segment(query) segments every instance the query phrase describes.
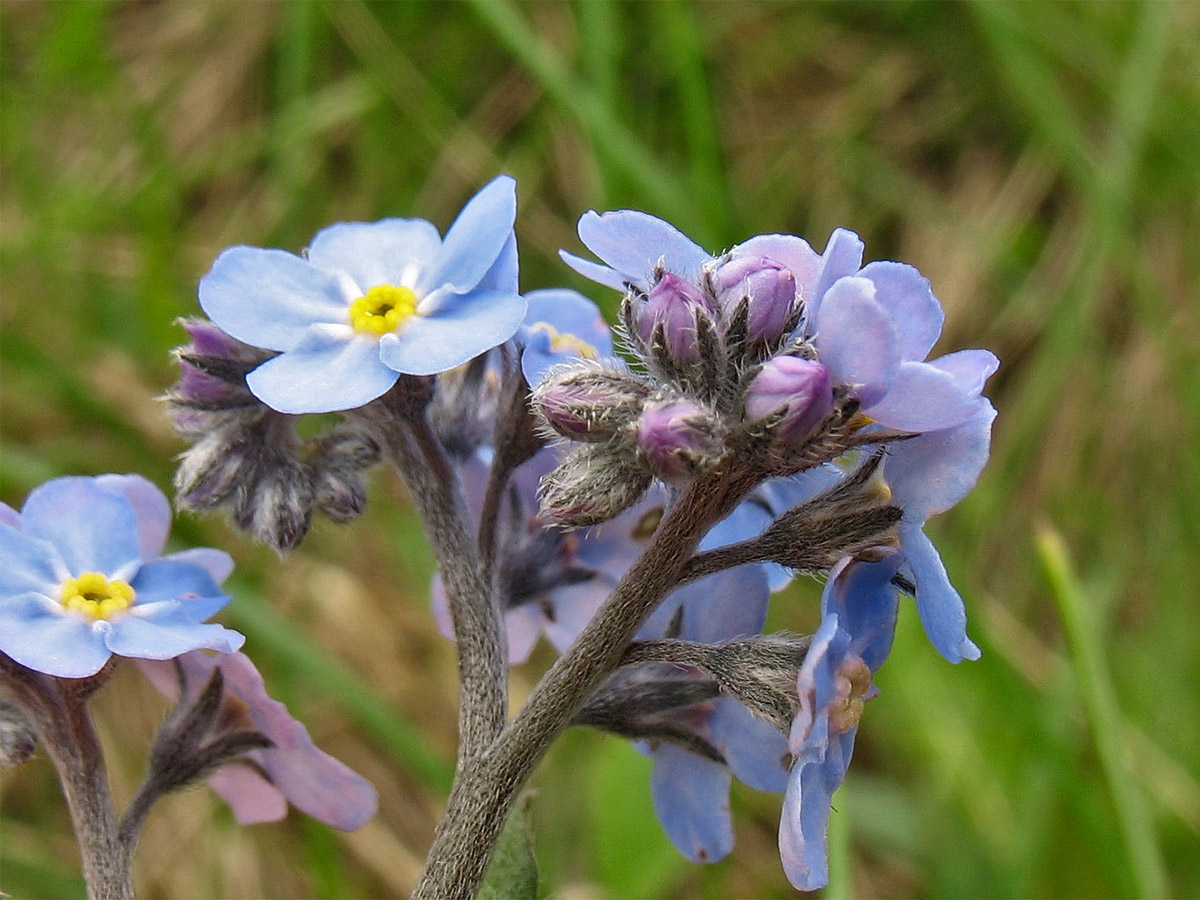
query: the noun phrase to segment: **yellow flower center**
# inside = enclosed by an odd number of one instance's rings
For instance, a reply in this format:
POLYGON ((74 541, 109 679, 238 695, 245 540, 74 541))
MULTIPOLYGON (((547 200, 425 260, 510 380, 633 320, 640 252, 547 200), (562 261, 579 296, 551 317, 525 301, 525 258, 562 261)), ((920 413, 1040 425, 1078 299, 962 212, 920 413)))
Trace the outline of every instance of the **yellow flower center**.
POLYGON ((865 696, 871 684, 871 671, 863 660, 856 656, 849 656, 844 660, 837 673, 837 695, 830 704, 829 711, 830 730, 836 734, 844 734, 859 723, 865 704, 865 696))
POLYGON ((565 352, 570 351, 585 359, 598 359, 599 354, 595 347, 571 333, 560 333, 555 327, 544 321, 539 321, 530 326, 531 330, 543 330, 550 336, 551 349, 555 352, 565 352))
POLYGON ((371 287, 365 295, 352 302, 349 311, 350 324, 357 332, 375 336, 395 331, 402 323, 416 313, 417 298, 414 292, 407 287, 384 284, 371 287))
POLYGON ((130 607, 135 595, 133 588, 126 582, 119 580, 109 581, 104 575, 94 572, 86 572, 75 578, 68 579, 62 583, 60 601, 63 607, 93 620, 106 619, 130 607))

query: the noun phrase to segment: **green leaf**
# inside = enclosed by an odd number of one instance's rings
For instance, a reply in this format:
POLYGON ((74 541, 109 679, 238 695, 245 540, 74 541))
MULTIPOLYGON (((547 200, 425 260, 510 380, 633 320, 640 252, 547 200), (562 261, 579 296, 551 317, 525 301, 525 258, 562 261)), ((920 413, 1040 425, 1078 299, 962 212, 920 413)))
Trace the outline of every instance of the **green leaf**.
POLYGON ((478 900, 533 900, 537 896, 538 870, 533 848, 528 795, 519 799, 506 824, 495 849, 486 875, 477 895, 478 900))

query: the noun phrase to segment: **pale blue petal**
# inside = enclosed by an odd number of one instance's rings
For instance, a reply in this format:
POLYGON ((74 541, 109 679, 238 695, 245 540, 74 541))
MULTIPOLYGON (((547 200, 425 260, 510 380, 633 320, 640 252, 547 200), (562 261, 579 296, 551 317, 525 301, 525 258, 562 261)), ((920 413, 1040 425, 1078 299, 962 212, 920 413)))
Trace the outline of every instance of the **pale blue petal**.
POLYGON ((228 604, 230 598, 224 595, 207 570, 196 565, 175 560, 162 559, 145 564, 130 584, 136 592, 136 605, 172 601, 187 601, 183 611, 195 621, 203 621, 228 604))
POLYGON ((0 501, 0 525, 7 525, 13 528, 19 529, 20 525, 20 516, 18 512, 7 504, 0 501))
POLYGON ((694 862, 710 863, 724 858, 732 849, 733 837, 729 803, 730 771, 723 765, 701 757, 673 744, 664 743, 655 750, 651 789, 657 815, 667 836, 683 855, 694 862))
POLYGON ((476 288, 501 255, 512 235, 516 212, 516 182, 509 176, 501 175, 482 188, 465 206, 447 233, 435 262, 421 274, 418 284, 421 293, 427 294, 449 284, 455 292, 462 293, 476 288))
POLYGON ((527 603, 504 612, 504 624, 506 633, 509 665, 517 665, 527 661, 542 632, 546 619, 536 603, 527 603))
POLYGON ((419 219, 388 218, 374 223, 339 223, 321 230, 314 238, 307 252, 307 259, 311 265, 332 273, 342 272, 350 277, 363 294, 376 285, 416 286, 418 272, 434 263, 443 244, 437 230, 430 222, 419 219))
MULTIPOLYGON (((0 600, 0 650, 25 667, 57 677, 75 678, 89 676, 100 670, 111 655, 105 644, 102 632, 80 616, 61 613, 58 603, 40 594, 29 593, 0 600)), ((105 627, 108 623, 95 623, 105 627)))
POLYGON ((56 596, 60 584, 70 573, 54 545, 46 541, 32 537, 6 525, 0 525, 0 597, 12 596, 32 591, 50 596, 56 596))
POLYGON ((930 641, 942 656, 952 663, 958 663, 964 659, 973 660, 980 658, 980 650, 966 635, 967 618, 963 601, 951 584, 936 549, 918 526, 901 522, 900 534, 902 550, 915 577, 918 613, 930 641))
POLYGON ((131 504, 137 517, 140 554, 143 561, 157 558, 165 545, 171 522, 171 511, 166 496, 149 480, 139 475, 109 475, 95 477, 95 484, 102 489, 123 496, 131 504))
POLYGON ((952 428, 966 422, 976 415, 987 401, 963 391, 952 375, 926 363, 906 361, 901 363, 885 395, 875 403, 864 403, 863 412, 879 424, 896 430, 917 433, 952 428))
POLYGON ((343 328, 325 327, 311 329, 295 348, 262 364, 247 376, 247 386, 261 400, 276 411, 292 414, 329 412, 357 408, 379 397, 395 384, 399 374, 380 360, 380 344, 372 337, 356 335, 347 326, 343 328))
POLYGON ((932 292, 930 282, 915 268, 909 265, 890 261, 871 262, 861 270, 861 276, 870 279, 876 286, 875 298, 891 313, 898 332, 901 357, 906 360, 923 360, 940 335, 944 317, 941 305, 932 292))
POLYGON ((232 572, 234 565, 232 557, 226 552, 210 548, 193 548, 163 557, 164 561, 174 561, 199 566, 207 572, 217 585, 221 584, 232 572))
POLYGON ((517 293, 519 289, 519 264, 516 239, 515 234, 510 234, 499 256, 495 262, 473 290, 477 292, 488 291, 501 291, 509 293, 517 293))
POLYGON ((582 241, 595 255, 632 281, 644 287, 648 286, 654 269, 659 266, 689 281, 698 280, 702 264, 712 259, 708 253, 667 222, 640 211, 621 210, 598 214, 592 210, 583 215, 578 224, 578 233, 582 241))
POLYGON ((945 355, 927 363, 952 375, 961 389, 968 394, 979 394, 988 378, 998 369, 999 359, 989 351, 978 349, 968 349, 945 355))
POLYGON ((779 834, 779 848, 784 870, 793 887, 810 892, 828 884, 827 845, 829 820, 833 795, 844 779, 850 759, 856 729, 852 729, 823 746, 815 746, 795 763, 789 779, 784 801, 779 834))
POLYGON ((220 625, 199 623, 170 604, 161 604, 139 616, 137 606, 111 621, 112 628, 106 639, 109 650, 121 656, 151 659, 170 659, 192 650, 207 649, 229 654, 244 644, 244 636, 220 625))
POLYGON ((761 633, 765 623, 769 594, 766 575, 761 566, 745 565, 712 575, 677 590, 675 594, 683 604, 684 610, 681 634, 682 638, 703 643, 715 643, 735 637, 761 633))
POLYGON ((708 727, 716 745, 721 751, 734 775, 741 781, 758 790, 782 793, 786 787, 788 771, 785 761, 790 758, 787 738, 772 725, 756 717, 745 707, 731 697, 722 695, 714 701, 714 710, 708 721, 708 727))
POLYGON ((838 228, 832 233, 822 256, 822 266, 810 296, 805 298, 807 309, 806 313, 810 323, 816 318, 825 294, 840 278, 854 275, 860 269, 864 248, 864 244, 856 234, 848 230, 838 228))
POLYGON ((30 492, 22 511, 22 527, 26 535, 48 541, 55 546, 73 575, 92 572, 108 575, 128 564, 140 560, 138 541, 138 524, 134 509, 125 497, 100 489, 90 477, 64 477, 47 482, 30 492))
POLYGON ((954 506, 973 488, 989 455, 991 426, 997 411, 984 399, 984 408, 971 420, 955 428, 923 434, 893 445, 884 463, 884 476, 892 492, 893 502, 904 509, 905 521, 920 526, 929 518, 954 506))
POLYGON ((839 280, 826 293, 817 318, 815 342, 819 350, 820 362, 827 368, 832 384, 852 387, 864 406, 869 406, 878 401, 888 389, 900 363, 898 339, 890 314, 874 299, 874 284, 865 278, 847 277, 839 280))
POLYGON ((430 315, 416 315, 407 320, 399 332, 381 336, 379 348, 381 360, 391 369, 411 375, 432 375, 447 371, 502 343, 515 333, 526 312, 526 303, 519 295, 500 292, 482 292, 449 297, 430 315))
POLYGON ((312 325, 325 323, 348 324, 348 306, 356 296, 343 276, 317 268, 306 260, 281 250, 237 246, 225 250, 214 263, 210 272, 201 279, 199 286, 199 303, 211 320, 227 334, 255 347, 281 351, 288 350, 298 343, 312 325))
POLYGON ((561 259, 571 268, 579 274, 595 282, 621 292, 625 291, 626 277, 612 268, 582 258, 561 249, 559 253, 561 259))

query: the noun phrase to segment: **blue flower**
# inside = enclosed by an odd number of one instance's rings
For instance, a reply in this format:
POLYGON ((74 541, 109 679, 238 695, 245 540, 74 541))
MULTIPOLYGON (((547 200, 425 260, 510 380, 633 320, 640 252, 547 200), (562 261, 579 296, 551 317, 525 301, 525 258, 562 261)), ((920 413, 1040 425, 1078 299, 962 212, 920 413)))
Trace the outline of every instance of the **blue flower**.
POLYGON ((536 386, 547 369, 556 364, 578 359, 606 359, 612 357, 612 334, 596 304, 577 292, 564 289, 546 289, 525 294, 528 310, 518 335, 522 347, 521 366, 529 386, 536 386))
POLYGON ((243 825, 282 820, 289 803, 311 816, 343 830, 357 830, 377 812, 376 790, 361 776, 315 746, 305 726, 290 715, 285 706, 268 695, 262 677, 250 659, 240 652, 216 656, 196 651, 180 657, 175 665, 158 661, 138 661, 138 667, 161 693, 173 700, 179 699, 181 677, 190 700, 199 695, 216 668, 222 672, 224 693, 216 725, 225 733, 254 730, 271 740, 271 747, 249 749, 237 760, 219 767, 206 777, 210 786, 229 804, 238 822, 243 825))
MULTIPOLYGON (((657 817, 672 843, 686 857, 696 862, 716 862, 728 854, 734 845, 728 793, 733 775, 755 789, 778 792, 784 789, 786 774, 782 761, 787 752, 787 742, 775 727, 756 716, 729 695, 681 709, 676 714, 679 725, 721 754, 722 763, 671 742, 639 745, 654 759, 651 788, 657 817)), ((765 569, 755 564, 724 571, 679 589, 669 595, 638 633, 638 640, 672 636, 702 643, 719 643, 730 638, 760 633, 765 621, 769 591, 765 569)))
POLYGON ((822 596, 822 623, 813 638, 798 678, 800 708, 792 727, 790 745, 794 760, 788 780, 779 832, 779 846, 784 869, 791 883, 800 890, 814 890, 827 884, 827 832, 833 794, 845 779, 864 702, 877 693, 871 680, 890 652, 897 615, 897 590, 891 582, 901 559, 894 551, 878 551, 884 555, 876 561, 845 558, 833 570, 822 596))
POLYGON ((97 477, 66 477, 48 481, 30 494, 19 514, 5 506, 0 521, 0 650, 25 667, 54 676, 74 678, 96 674, 113 655, 166 660, 200 647, 230 653, 244 642, 243 635, 204 621, 230 601, 217 586, 233 568, 228 555, 212 549, 194 549, 159 558, 167 537, 171 514, 166 498, 148 481, 136 475, 106 475, 97 477))
POLYGON ((357 408, 390 390, 401 374, 430 375, 447 371, 512 337, 522 320, 527 305, 517 292, 516 244, 512 229, 516 211, 515 181, 500 175, 467 203, 443 240, 433 225, 421 219, 387 219, 372 223, 341 223, 317 233, 304 258, 279 250, 237 246, 223 252, 200 283, 199 298, 204 311, 226 333, 251 346, 280 352, 246 376, 250 390, 266 404, 284 413, 317 413, 357 408))

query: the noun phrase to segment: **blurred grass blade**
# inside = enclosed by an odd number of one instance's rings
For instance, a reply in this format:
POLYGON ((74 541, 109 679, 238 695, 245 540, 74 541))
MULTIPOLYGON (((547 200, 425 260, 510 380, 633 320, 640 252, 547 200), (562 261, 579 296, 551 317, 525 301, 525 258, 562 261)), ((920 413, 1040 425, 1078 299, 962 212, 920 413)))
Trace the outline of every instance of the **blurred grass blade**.
POLYGON ((604 159, 619 167, 623 175, 639 186, 649 202, 663 211, 670 210, 674 220, 684 223, 694 231, 696 239, 703 244, 713 244, 716 236, 703 229, 704 218, 697 209, 692 193, 667 165, 663 164, 600 100, 596 94, 571 74, 563 62, 529 27, 513 5, 503 0, 469 0, 480 19, 536 79, 548 94, 590 132, 597 144, 603 147, 604 159))
POLYGON ((828 855, 829 883, 823 894, 824 900, 852 900, 854 895, 853 886, 851 855, 851 823, 848 814, 850 803, 847 790, 841 789, 834 795, 828 831, 828 855))
POLYGON ((1059 533, 1051 527, 1041 526, 1036 534, 1037 549, 1065 630, 1070 655, 1085 711, 1110 790, 1140 897, 1159 898, 1168 896, 1168 887, 1152 818, 1125 761, 1127 755, 1121 739, 1119 710, 1096 622, 1085 602, 1064 541, 1059 533))

